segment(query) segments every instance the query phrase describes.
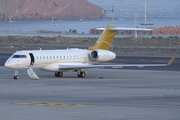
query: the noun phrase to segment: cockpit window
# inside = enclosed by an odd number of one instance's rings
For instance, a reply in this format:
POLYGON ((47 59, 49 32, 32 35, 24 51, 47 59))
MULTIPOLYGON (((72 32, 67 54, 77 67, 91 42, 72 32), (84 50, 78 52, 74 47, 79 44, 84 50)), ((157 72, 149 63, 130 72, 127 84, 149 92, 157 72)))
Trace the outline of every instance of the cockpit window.
POLYGON ((26 55, 15 55, 11 58, 27 58, 26 55))

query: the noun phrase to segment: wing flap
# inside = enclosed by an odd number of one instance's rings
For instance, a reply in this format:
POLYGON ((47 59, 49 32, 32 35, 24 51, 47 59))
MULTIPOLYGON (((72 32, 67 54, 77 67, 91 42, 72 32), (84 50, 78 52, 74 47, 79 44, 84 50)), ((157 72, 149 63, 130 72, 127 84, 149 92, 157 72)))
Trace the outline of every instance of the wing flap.
POLYGON ((139 67, 154 66, 167 66, 167 64, 129 64, 115 65, 111 64, 113 65, 63 65, 59 66, 59 69, 74 69, 74 70, 78 69, 93 68, 109 68, 107 67, 116 68, 131 67, 139 67))

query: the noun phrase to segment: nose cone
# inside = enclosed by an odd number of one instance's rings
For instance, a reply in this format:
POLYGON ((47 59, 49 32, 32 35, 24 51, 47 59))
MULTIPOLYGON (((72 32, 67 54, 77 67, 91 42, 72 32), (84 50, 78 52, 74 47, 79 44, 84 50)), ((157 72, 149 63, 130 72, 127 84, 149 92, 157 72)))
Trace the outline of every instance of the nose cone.
POLYGON ((4 65, 5 67, 13 69, 14 65, 15 64, 11 64, 13 63, 11 62, 8 60, 7 60, 4 65))
POLYGON ((9 60, 7 60, 4 65, 5 67, 9 67, 9 60))

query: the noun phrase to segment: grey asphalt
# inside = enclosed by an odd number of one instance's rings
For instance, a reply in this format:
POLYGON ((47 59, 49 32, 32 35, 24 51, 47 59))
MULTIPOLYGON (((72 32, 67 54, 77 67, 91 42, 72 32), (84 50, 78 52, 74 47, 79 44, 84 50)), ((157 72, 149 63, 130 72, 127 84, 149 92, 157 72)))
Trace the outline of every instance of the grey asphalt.
POLYGON ((77 78, 75 73, 64 73, 64 77, 60 78, 55 78, 53 72, 48 72, 36 71, 40 78, 40 80, 33 80, 29 78, 25 70, 19 71, 20 75, 20 80, 14 80, 12 79, 14 71, 0 65, 0 119, 5 120, 12 120, 16 119, 21 120, 58 120, 56 119, 65 120, 176 120, 180 119, 180 79, 179 81, 180 76, 179 71, 144 70, 109 69, 91 69, 87 74, 87 78, 77 78), (68 106, 61 107, 55 106, 50 106, 47 104, 71 104, 68 106), (28 103, 34 105, 28 105, 16 104, 19 103, 28 103), (74 106, 78 104, 83 105, 95 105, 93 106, 74 106), (38 104, 42 105, 44 106, 39 106, 38 104))

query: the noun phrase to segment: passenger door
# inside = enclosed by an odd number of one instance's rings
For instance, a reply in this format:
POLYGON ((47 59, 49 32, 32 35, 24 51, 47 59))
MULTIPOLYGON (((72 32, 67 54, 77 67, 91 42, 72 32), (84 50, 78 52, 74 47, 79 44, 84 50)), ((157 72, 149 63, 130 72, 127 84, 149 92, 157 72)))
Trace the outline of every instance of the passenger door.
POLYGON ((35 62, 34 55, 31 53, 29 53, 31 61, 30 60, 30 65, 33 65, 35 62))

